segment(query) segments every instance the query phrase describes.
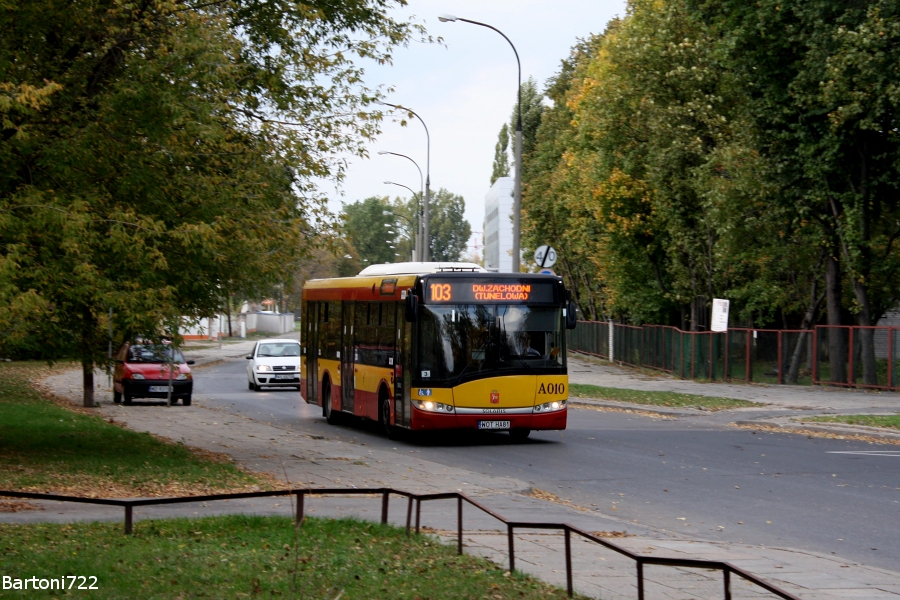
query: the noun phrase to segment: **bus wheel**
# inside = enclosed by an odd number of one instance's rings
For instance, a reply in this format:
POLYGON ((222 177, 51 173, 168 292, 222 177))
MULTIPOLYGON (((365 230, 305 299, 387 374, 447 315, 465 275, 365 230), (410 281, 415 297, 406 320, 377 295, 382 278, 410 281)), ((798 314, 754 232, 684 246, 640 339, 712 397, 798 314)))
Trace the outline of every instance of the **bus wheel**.
POLYGON ((386 391, 383 387, 380 394, 380 401, 379 420, 388 438, 392 440, 398 439, 400 435, 399 428, 390 425, 390 400, 386 391))
POLYGON ((526 440, 532 431, 529 429, 513 429, 508 433, 513 440, 520 441, 526 440))
POLYGON ((322 388, 323 410, 323 414, 329 424, 334 425, 340 421, 340 411, 334 411, 332 407, 330 385, 330 381, 326 379, 323 383, 322 388))

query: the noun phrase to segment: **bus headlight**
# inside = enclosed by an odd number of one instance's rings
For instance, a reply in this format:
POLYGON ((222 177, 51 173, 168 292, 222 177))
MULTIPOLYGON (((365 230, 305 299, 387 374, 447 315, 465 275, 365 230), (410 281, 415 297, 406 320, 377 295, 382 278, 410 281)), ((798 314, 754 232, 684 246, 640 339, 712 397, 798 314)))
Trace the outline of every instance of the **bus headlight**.
POLYGON ((428 401, 414 400, 414 403, 417 408, 423 411, 453 413, 454 411, 454 406, 441 403, 436 403, 432 401, 428 401))
POLYGON ((557 401, 553 401, 534 406, 534 412, 536 413, 551 412, 565 409, 567 404, 567 400, 561 400, 557 401))

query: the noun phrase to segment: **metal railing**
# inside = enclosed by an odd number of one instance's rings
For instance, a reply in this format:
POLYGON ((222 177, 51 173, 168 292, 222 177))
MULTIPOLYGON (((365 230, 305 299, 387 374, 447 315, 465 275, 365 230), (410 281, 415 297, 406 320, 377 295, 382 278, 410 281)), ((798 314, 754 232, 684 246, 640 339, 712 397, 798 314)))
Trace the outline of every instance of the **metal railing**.
POLYGON ((570 598, 574 594, 571 552, 571 535, 575 534, 635 561, 637 574, 637 600, 645 600, 644 566, 648 565, 715 570, 723 572, 723 599, 731 600, 731 574, 736 575, 785 600, 800 600, 798 597, 730 563, 719 561, 644 556, 567 523, 512 521, 464 494, 457 492, 430 494, 416 494, 391 488, 360 489, 356 488, 294 488, 282 490, 217 494, 197 496, 133 499, 89 498, 39 493, 0 490, 0 497, 69 502, 124 507, 124 534, 133 534, 133 508, 140 507, 223 500, 286 496, 296 496, 295 524, 300 526, 305 518, 305 497, 329 495, 381 496, 381 524, 388 524, 390 495, 407 497, 406 532, 408 536, 412 528, 413 505, 415 504, 415 534, 420 532, 421 502, 456 499, 457 503, 457 553, 463 555, 463 503, 467 503, 503 523, 507 528, 509 567, 511 572, 515 570, 515 554, 514 533, 516 529, 560 530, 564 533, 567 591, 570 598))
POLYGON ((623 364, 663 371, 685 379, 757 382, 771 384, 826 385, 898 391, 900 387, 898 344, 900 340, 900 327, 827 326, 819 325, 809 330, 779 330, 732 328, 725 332, 690 332, 670 326, 653 325, 635 326, 593 321, 579 321, 577 327, 569 336, 568 347, 571 352, 588 354, 623 364))

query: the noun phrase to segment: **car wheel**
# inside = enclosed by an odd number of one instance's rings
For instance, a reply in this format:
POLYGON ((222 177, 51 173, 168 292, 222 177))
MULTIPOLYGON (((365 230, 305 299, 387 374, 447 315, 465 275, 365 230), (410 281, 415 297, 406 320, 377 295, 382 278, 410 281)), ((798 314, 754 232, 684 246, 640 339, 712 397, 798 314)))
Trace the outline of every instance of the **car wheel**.
POLYGON ((336 411, 332 409, 330 382, 326 380, 323 384, 322 388, 323 408, 323 412, 326 419, 329 424, 334 425, 340 423, 341 415, 340 411, 336 411))
POLYGON ((252 381, 248 381, 248 389, 252 391, 255 391, 255 386, 253 382, 252 381))
POLYGON ((532 431, 529 429, 513 429, 508 433, 513 440, 520 441, 526 440, 532 431))
POLYGON ((184 406, 190 406, 192 401, 192 400, 191 396, 187 396, 182 398, 182 403, 183 401, 184 406))
POLYGON ((127 405, 132 405, 132 396, 130 393, 126 392, 123 395, 124 404, 127 405))
POLYGON ((122 393, 114 390, 113 399, 114 403, 118 404, 122 402, 122 393))

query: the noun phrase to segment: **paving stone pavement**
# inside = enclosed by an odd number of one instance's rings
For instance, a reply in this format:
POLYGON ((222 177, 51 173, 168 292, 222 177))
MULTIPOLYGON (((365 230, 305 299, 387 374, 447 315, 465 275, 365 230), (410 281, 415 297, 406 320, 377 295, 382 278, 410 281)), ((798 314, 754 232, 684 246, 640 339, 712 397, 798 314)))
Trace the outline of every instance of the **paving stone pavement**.
MULTIPOLYGON (((418 493, 463 491, 511 520, 567 522, 588 531, 626 531, 632 536, 613 541, 641 554, 727 561, 807 600, 833 600, 839 598, 900 599, 900 574, 802 550, 710 542, 643 527, 601 512, 551 503, 530 496, 527 482, 507 477, 493 477, 422 460, 403 444, 386 451, 339 438, 324 424, 320 436, 206 407, 200 397, 191 408, 125 407, 112 404, 109 389, 100 389, 98 413, 138 431, 147 431, 204 449, 227 453, 244 468, 271 473, 293 486, 392 487, 418 493)), ((635 567, 631 561, 597 545, 575 539, 573 543, 573 568, 576 590, 589 596, 610 599, 636 597, 635 567)), ((683 599, 723 597, 721 574, 689 569, 647 567, 647 598, 683 599)), ((556 584, 566 585, 562 533, 522 532, 516 536, 517 568, 556 584)), ((136 519, 244 512, 263 514, 291 514, 292 506, 287 498, 261 500, 200 503, 167 508, 136 509, 136 519)), ((496 520, 471 508, 465 508, 465 550, 482 555, 507 565, 506 536, 496 520)), ((0 514, 1 521, 22 522, 121 519, 121 509, 43 502, 44 510, 0 514)), ((326 516, 352 515, 376 519, 381 515, 378 498, 310 498, 308 514, 326 516)), ((608 369, 582 361, 573 361, 572 381, 619 387, 642 384, 639 376, 626 373, 614 379, 608 369)), ((422 522, 450 541, 456 528, 455 502, 423 504, 422 522)), ((199 366, 248 353, 254 341, 199 349, 189 354, 199 366)), ((71 371, 44 380, 56 393, 80 403, 80 371, 71 371)), ((733 599, 771 597, 737 579, 732 581, 733 599)), ((391 502, 390 521, 404 525, 407 505, 402 498, 391 502)), ((702 386, 712 394, 716 385, 676 382, 702 386)), ((820 402, 818 394, 808 394, 812 404, 820 402)), ((755 388, 763 386, 729 386, 733 388, 755 388)), ((730 395, 716 390, 715 395, 730 395)))

